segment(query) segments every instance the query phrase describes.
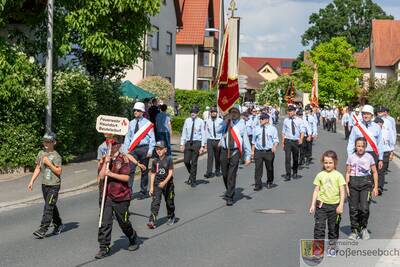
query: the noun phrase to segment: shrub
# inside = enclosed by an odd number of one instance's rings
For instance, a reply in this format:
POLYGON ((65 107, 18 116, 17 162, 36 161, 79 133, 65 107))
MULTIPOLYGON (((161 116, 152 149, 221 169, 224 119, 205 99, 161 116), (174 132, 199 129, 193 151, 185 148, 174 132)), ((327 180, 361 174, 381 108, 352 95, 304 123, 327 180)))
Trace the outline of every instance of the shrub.
POLYGON ((176 134, 178 133, 179 135, 182 131, 182 130, 186 117, 180 116, 177 116, 173 117, 171 122, 172 126, 173 133, 176 134))
POLYGON ((213 107, 217 105, 217 96, 216 91, 209 91, 187 90, 175 90, 175 101, 179 104, 180 108, 179 111, 181 115, 188 115, 193 106, 198 106, 203 112, 207 106, 213 107))
POLYGON ((377 106, 378 105, 382 105, 390 109, 391 116, 395 118, 400 118, 400 109, 399 105, 400 99, 400 81, 393 80, 389 80, 386 84, 378 83, 377 87, 369 92, 368 97, 368 102, 373 105, 377 106))
POLYGON ((154 94, 160 99, 168 103, 172 103, 172 102, 174 98, 174 88, 172 84, 166 79, 162 77, 158 76, 152 76, 146 78, 140 82, 139 82, 138 86, 154 94))

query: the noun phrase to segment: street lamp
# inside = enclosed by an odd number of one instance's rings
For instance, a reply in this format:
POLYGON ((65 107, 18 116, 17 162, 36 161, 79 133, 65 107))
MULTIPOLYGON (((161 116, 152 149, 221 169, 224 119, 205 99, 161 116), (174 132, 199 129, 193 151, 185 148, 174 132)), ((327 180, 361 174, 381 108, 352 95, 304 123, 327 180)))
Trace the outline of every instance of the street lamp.
POLYGON ((46 108, 46 133, 50 133, 52 130, 52 85, 53 75, 52 71, 53 65, 53 16, 54 4, 54 0, 48 0, 47 8, 48 14, 48 21, 47 28, 48 26, 47 44, 47 48, 46 71, 46 75, 45 86, 48 100, 46 108))

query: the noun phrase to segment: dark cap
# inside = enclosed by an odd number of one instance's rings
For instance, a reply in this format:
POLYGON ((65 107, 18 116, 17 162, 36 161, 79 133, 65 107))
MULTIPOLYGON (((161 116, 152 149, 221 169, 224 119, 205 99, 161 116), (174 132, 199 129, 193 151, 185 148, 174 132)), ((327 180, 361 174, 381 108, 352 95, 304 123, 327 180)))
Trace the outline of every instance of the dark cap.
POLYGON ((210 112, 218 112, 217 108, 215 107, 211 107, 210 112))
POLYGON ((376 111, 377 113, 382 112, 386 112, 387 110, 387 108, 383 106, 378 106, 376 109, 376 111))
POLYGON ((303 115, 303 111, 304 110, 300 109, 296 112, 296 115, 301 116, 303 115))
POLYGON ((238 111, 240 114, 240 109, 238 105, 234 104, 236 105, 234 105, 230 108, 229 113, 233 111, 234 110, 238 111))
POLYGON ((308 111, 312 110, 312 108, 310 104, 308 104, 305 106, 305 110, 308 111))
POLYGON ((43 137, 43 141, 49 141, 54 142, 56 139, 56 134, 52 132, 48 133, 46 133, 43 137))
POLYGON ((260 114, 260 120, 263 119, 269 119, 270 118, 269 114, 268 114, 264 112, 260 114))
POLYGON ((199 109, 197 106, 195 106, 191 109, 191 113, 195 113, 195 114, 199 113, 200 110, 199 109))
POLYGON ((382 118, 378 117, 377 116, 374 120, 375 123, 382 123, 383 125, 384 121, 382 118))
POLYGON ((287 111, 295 111, 296 109, 293 105, 289 105, 287 109, 287 111))
POLYGON ((163 141, 160 141, 156 142, 156 143, 155 147, 158 148, 166 148, 165 142, 163 141))

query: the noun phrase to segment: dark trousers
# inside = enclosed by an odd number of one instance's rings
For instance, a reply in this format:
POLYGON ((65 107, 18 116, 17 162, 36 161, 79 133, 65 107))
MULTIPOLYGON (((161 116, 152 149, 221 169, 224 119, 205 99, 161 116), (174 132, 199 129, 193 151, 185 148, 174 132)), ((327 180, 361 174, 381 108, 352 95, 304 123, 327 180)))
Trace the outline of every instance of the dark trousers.
POLYGON ((212 172, 214 160, 215 160, 215 173, 220 172, 221 167, 220 166, 220 152, 219 141, 221 140, 214 140, 208 139, 207 142, 207 153, 208 151, 207 160, 207 174, 211 174, 212 172))
POLYGON ((350 135, 350 129, 348 121, 346 124, 345 122, 344 128, 345 134, 345 138, 347 141, 350 135))
POLYGON ((268 183, 272 184, 274 179, 274 164, 273 166, 275 156, 273 152, 270 150, 256 150, 255 153, 255 187, 262 187, 263 163, 265 165, 267 172, 267 183, 268 183))
POLYGON ((47 231, 52 221, 55 226, 58 226, 62 224, 62 221, 60 217, 58 209, 56 205, 58 198, 58 194, 60 189, 60 185, 53 185, 55 186, 46 185, 42 184, 42 191, 45 204, 40 228, 47 231))
POLYGON ((125 235, 129 238, 136 236, 136 232, 135 232, 129 219, 129 211, 130 201, 115 202, 109 198, 106 198, 104 206, 103 215, 103 220, 98 232, 98 241, 100 245, 100 248, 104 248, 109 246, 111 241, 111 237, 113 222, 113 212, 115 216, 121 229, 125 235))
POLYGON ((151 214, 150 221, 151 219, 154 223, 155 222, 159 212, 161 201, 162 196, 164 196, 164 199, 166 203, 166 207, 168 216, 168 218, 172 218, 175 216, 174 211, 175 213, 174 196, 175 196, 174 189, 174 185, 172 181, 171 181, 166 184, 164 188, 162 188, 158 187, 158 183, 154 185, 154 189, 151 206, 151 214))
POLYGON ((164 141, 166 145, 167 149, 167 153, 170 157, 172 154, 171 148, 170 133, 168 132, 158 132, 156 136, 157 136, 157 141, 164 141))
MULTIPOLYGON (((141 175, 140 190, 143 194, 147 194, 148 180, 148 169, 149 159, 147 156, 149 148, 149 147, 150 146, 146 145, 145 146, 137 147, 130 153, 138 162, 146 166, 146 170, 141 170, 141 175)), ((130 174, 129 185, 132 189, 136 168, 137 166, 131 162, 130 161, 130 166, 131 170, 130 174)))
POLYGON ((311 141, 307 141, 307 137, 304 137, 304 141, 303 142, 300 146, 300 164, 303 164, 306 160, 309 161, 311 160, 312 152, 312 139, 311 141))
POLYGON ((331 119, 326 118, 326 129, 327 131, 331 131, 332 125, 331 119))
POLYGON ((328 240, 335 240, 339 238, 339 228, 341 219, 341 215, 337 214, 336 211, 338 204, 323 204, 319 208, 319 201, 317 201, 317 205, 314 218, 315 218, 314 235, 314 239, 320 240, 325 238, 325 233, 326 223, 328 226, 328 240))
POLYGON ((327 121, 326 117, 322 117, 322 119, 323 129, 327 129, 327 121))
POLYGON ((390 160, 389 160, 391 152, 389 151, 385 152, 384 151, 383 162, 383 172, 385 173, 387 172, 389 168, 389 164, 390 160))
POLYGON ((379 157, 375 152, 371 151, 366 151, 372 155, 375 161, 375 165, 377 169, 378 175, 378 185, 379 189, 383 190, 385 181, 385 174, 384 167, 380 169, 379 169, 378 165, 379 161, 379 157))
POLYGON ((336 133, 336 118, 332 118, 331 120, 330 118, 330 130, 334 133, 336 133))
POLYGON ((291 174, 291 169, 293 169, 293 173, 297 173, 298 167, 299 147, 298 141, 297 140, 293 140, 285 139, 285 149, 284 147, 285 153, 285 162, 286 174, 289 175, 291 174), (293 168, 291 165, 291 160, 293 157, 293 168))
POLYGON ((221 168, 224 182, 226 190, 226 195, 225 193, 226 198, 234 200, 233 199, 235 193, 236 181, 236 180, 239 163, 241 157, 239 151, 235 149, 230 151, 230 155, 228 155, 228 150, 223 148, 221 150, 221 168))
POLYGON ((351 228, 354 232, 355 230, 359 231, 367 227, 368 223, 369 214, 369 210, 370 196, 373 183, 370 176, 366 176, 358 177, 351 176, 349 184, 350 195, 349 200, 349 209, 351 225, 351 228))
POLYGON ((187 142, 185 145, 184 154, 184 163, 190 175, 188 180, 192 183, 196 183, 197 169, 198 159, 199 155, 199 151, 201 147, 201 141, 195 141, 191 142, 187 142))

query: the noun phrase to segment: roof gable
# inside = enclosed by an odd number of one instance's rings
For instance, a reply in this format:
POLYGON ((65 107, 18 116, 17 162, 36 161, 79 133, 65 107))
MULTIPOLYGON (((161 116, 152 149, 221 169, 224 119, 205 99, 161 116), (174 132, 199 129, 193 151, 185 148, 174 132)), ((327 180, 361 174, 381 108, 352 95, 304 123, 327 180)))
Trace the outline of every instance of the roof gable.
POLYGON ((288 74, 288 75, 292 73, 292 65, 291 65, 295 59, 293 58, 276 58, 256 57, 243 57, 242 59, 256 70, 259 72, 262 69, 268 64, 278 73, 278 75, 288 74))
POLYGON ((240 57, 239 62, 239 74, 242 75, 246 75, 247 77, 247 85, 248 89, 258 89, 262 87, 262 84, 265 80, 259 73, 242 59, 240 57))

